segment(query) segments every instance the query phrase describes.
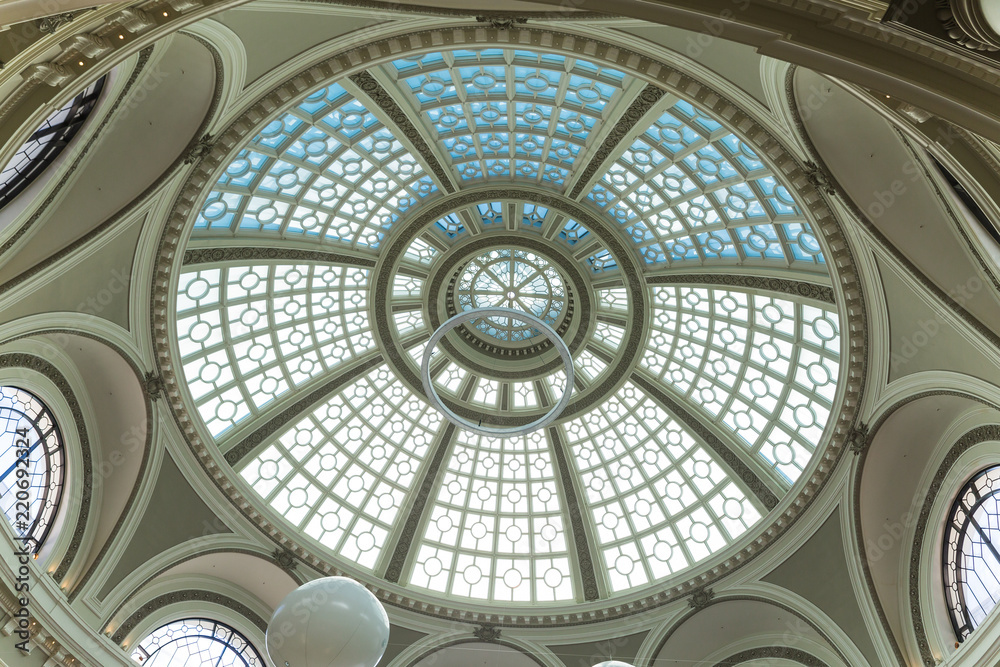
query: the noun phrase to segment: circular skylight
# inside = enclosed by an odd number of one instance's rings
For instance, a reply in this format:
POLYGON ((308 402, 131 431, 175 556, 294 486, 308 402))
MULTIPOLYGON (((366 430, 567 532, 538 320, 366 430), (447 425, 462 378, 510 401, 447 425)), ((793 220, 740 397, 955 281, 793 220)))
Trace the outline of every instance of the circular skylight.
MULTIPOLYGON (((490 307, 500 307, 520 310, 536 316, 549 324, 554 324, 564 308, 565 289, 561 278, 553 266, 544 258, 529 251, 512 248, 490 249, 477 256, 467 264, 456 288, 457 307, 462 311, 490 307)), ((477 322, 474 327, 489 336, 504 341, 519 341, 539 335, 538 329, 508 317, 488 317, 477 322)))
MULTIPOLYGON (((183 388, 178 408, 199 415, 198 430, 233 469, 233 486, 262 519, 324 562, 392 591, 458 607, 493 601, 551 606, 637 595, 719 561, 769 525, 762 519, 797 491, 829 437, 828 424, 838 408, 843 339, 823 242, 790 185, 744 134, 739 134, 708 109, 646 81, 623 66, 561 51, 472 46, 400 56, 293 96, 226 155, 188 220, 190 234, 175 281, 171 350, 183 388), (574 360, 573 399, 554 425, 525 436, 492 439, 453 425, 428 403, 420 382, 420 361, 431 333, 457 312, 488 306, 510 307, 541 317, 566 341, 574 360)), ((567 377, 552 342, 524 322, 492 316, 447 333, 431 356, 430 374, 443 403, 463 418, 499 428, 527 424, 547 413, 563 393, 567 377)))

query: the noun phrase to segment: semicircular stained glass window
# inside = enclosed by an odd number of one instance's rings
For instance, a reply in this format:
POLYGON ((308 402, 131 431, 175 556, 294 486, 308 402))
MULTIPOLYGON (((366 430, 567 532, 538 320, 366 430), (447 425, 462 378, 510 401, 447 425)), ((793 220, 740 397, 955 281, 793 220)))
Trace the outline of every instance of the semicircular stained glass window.
POLYGON ((952 623, 959 640, 964 641, 986 618, 1000 600, 1000 466, 993 466, 980 472, 967 482, 959 493, 952 507, 946 524, 943 545, 944 581, 946 598, 952 623))
POLYGON ((225 624, 201 618, 188 618, 165 624, 146 636, 133 651, 130 657, 137 663, 151 667, 265 667, 267 663, 253 646, 242 634, 225 624))
POLYGON ((17 539, 32 551, 37 551, 47 536, 59 507, 65 476, 65 456, 62 439, 53 414, 36 396, 20 388, 5 386, 0 388, 0 503, 17 539))

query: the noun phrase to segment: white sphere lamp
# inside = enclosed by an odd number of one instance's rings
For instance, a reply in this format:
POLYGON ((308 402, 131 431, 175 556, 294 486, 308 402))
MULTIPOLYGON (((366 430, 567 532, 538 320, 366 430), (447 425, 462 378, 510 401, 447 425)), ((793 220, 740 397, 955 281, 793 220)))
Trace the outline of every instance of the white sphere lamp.
POLYGON ((266 649, 275 667, 375 667, 383 655, 387 645, 389 633, 389 620, 384 608, 374 595, 358 582, 345 577, 327 577, 306 583, 290 593, 274 611, 266 632, 266 649))
POLYGON ((595 667, 633 667, 632 665, 619 661, 613 660, 609 660, 611 661, 606 661, 594 666, 595 667))

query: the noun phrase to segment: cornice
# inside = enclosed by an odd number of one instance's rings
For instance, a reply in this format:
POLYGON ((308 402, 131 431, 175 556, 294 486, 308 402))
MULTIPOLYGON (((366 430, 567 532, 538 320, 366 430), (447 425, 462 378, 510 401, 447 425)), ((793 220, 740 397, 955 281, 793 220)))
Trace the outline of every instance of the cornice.
MULTIPOLYGON (((709 570, 700 571, 606 603, 577 604, 572 611, 540 612, 527 608, 511 614, 450 608, 442 602, 410 599, 408 590, 360 572, 356 574, 385 603, 425 614, 467 622, 529 626, 558 626, 587 624, 639 614, 678 599, 739 569, 791 527, 823 487, 844 452, 844 442, 851 429, 865 379, 867 336, 864 300, 849 246, 823 195, 809 178, 809 173, 763 126, 720 93, 676 69, 616 45, 564 33, 517 27, 506 29, 478 26, 428 30, 374 42, 360 49, 336 55, 306 69, 266 95, 218 135, 211 150, 193 167, 166 223, 159 245, 150 306, 151 332, 168 401, 179 429, 210 478, 261 533, 325 575, 345 572, 315 550, 291 537, 257 509, 229 479, 230 466, 222 462, 214 445, 201 439, 195 416, 188 413, 168 342, 171 336, 170 296, 180 258, 179 251, 188 223, 218 171, 229 157, 256 129, 296 99, 329 80, 342 78, 411 50, 429 51, 449 43, 536 44, 549 50, 579 53, 626 69, 668 91, 674 91, 722 120, 764 154, 778 177, 798 192, 801 206, 823 240, 825 256, 835 276, 833 288, 845 335, 838 399, 817 455, 797 486, 798 493, 779 502, 770 524, 757 529, 757 539, 747 546, 732 551, 709 570)), ((420 216, 441 199, 413 211, 420 216)), ((634 261, 630 252, 618 248, 629 261, 634 261)))

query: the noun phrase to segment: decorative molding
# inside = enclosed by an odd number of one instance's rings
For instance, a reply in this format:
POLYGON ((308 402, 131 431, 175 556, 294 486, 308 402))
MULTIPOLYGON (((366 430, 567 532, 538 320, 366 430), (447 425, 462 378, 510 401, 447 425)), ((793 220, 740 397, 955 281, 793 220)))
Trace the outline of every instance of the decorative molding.
POLYGON ((164 390, 164 385, 161 377, 153 372, 147 372, 144 377, 144 381, 143 388, 149 400, 155 402, 164 390))
POLYGON ((799 663, 808 667, 828 667, 828 664, 815 656, 805 651, 785 646, 769 646, 745 650, 734 654, 717 663, 714 667, 727 667, 753 661, 785 660, 799 663))
POLYGON ((848 436, 847 441, 849 448, 854 455, 858 456, 866 452, 871 442, 869 428, 862 421, 857 426, 852 429, 848 436))
POLYGON ((189 589, 169 593, 159 596, 141 606, 117 627, 111 638, 113 642, 120 645, 138 624, 157 611, 167 606, 183 602, 204 602, 218 604, 244 617, 264 634, 267 629, 267 622, 248 606, 223 594, 197 589, 189 589))
POLYGON ((283 570, 289 573, 293 572, 297 565, 297 560, 294 553, 286 549, 279 548, 274 550, 272 556, 272 560, 283 570))
MULTIPOLYGON (((77 154, 73 162, 47 196, 35 209, 31 215, 0 247, 0 257, 9 252, 31 227, 42 217, 74 175, 84 159, 107 128, 114 126, 113 118, 119 108, 130 95, 140 75, 148 63, 153 47, 149 47, 140 53, 137 62, 120 94, 107 112, 94 132, 77 154)), ((97 227, 85 236, 53 255, 39 262, 29 269, 0 285, 0 294, 6 292, 30 278, 87 242, 123 217, 125 213, 122 211, 97 227)), ((142 197, 152 191, 151 187, 139 197, 142 197)))
POLYGON ((665 91, 654 84, 648 84, 636 97, 632 103, 619 119, 602 144, 594 153, 586 168, 581 172, 569 196, 572 200, 579 198, 583 191, 606 161, 611 153, 615 151, 646 113, 656 105, 665 96, 665 91))
POLYGON ((277 261, 329 263, 374 268, 376 264, 376 259, 362 258, 333 251, 315 250, 285 249, 270 247, 221 247, 192 249, 185 251, 182 263, 186 266, 207 263, 277 261))
POLYGON ((646 280, 649 285, 683 284, 697 284, 719 286, 780 293, 823 302, 829 304, 835 304, 834 292, 832 288, 812 283, 794 280, 751 275, 729 274, 670 274, 666 275, 649 276, 646 280))
POLYGON ((446 455, 451 451, 456 428, 454 424, 448 423, 439 438, 433 454, 424 470, 422 478, 412 504, 406 515, 406 520, 402 529, 392 550, 392 556, 383 576, 388 582, 399 583, 412 544, 422 520, 431 493, 434 488, 446 455))
POLYGON ((43 33, 51 35, 56 33, 60 27, 73 21, 75 14, 70 12, 51 15, 38 20, 37 25, 38 29, 43 33))
POLYGON ((715 596, 713 589, 704 587, 700 587, 691 594, 689 601, 689 607, 695 610, 701 610, 709 606, 709 605, 715 596))
POLYGON ((383 357, 377 354, 362 363, 338 373, 334 378, 318 387, 276 414, 225 453, 225 459, 233 468, 270 436, 299 417, 306 410, 383 362, 383 357))
POLYGON ((818 166, 815 162, 807 160, 803 164, 810 182, 813 186, 831 196, 837 196, 837 190, 835 186, 829 179, 825 170, 818 166))
POLYGON ((449 174, 408 116, 385 88, 367 71, 361 71, 348 77, 359 89, 385 112, 401 134, 407 139, 435 175, 446 192, 450 194, 457 190, 449 174))
MULTIPOLYGON (((134 587, 132 593, 122 600, 107 617, 101 627, 110 627, 119 613, 138 592, 142 590, 151 582, 165 572, 184 563, 203 556, 215 554, 234 554, 249 555, 269 561, 280 568, 282 567, 273 554, 269 556, 249 549, 229 548, 211 548, 200 551, 166 564, 158 570, 147 577, 140 583, 134 587)), ((307 582, 294 567, 288 571, 282 568, 299 586, 307 582)), ((275 554, 282 550, 276 549, 275 554)))
POLYGON ((493 28, 499 30, 508 30, 514 28, 516 25, 527 24, 527 18, 521 17, 501 17, 495 15, 491 16, 480 15, 475 17, 476 22, 489 24, 493 28))
MULTIPOLYGON (((82 409, 65 376, 50 362, 34 355, 23 353, 0 354, 0 367, 12 367, 25 368, 43 375, 55 385, 68 405, 74 421, 73 425, 80 441, 83 466, 80 495, 81 505, 69 546, 53 576, 58 583, 64 579, 82 544, 84 534, 87 528, 91 510, 93 487, 93 453, 82 409)), ((65 429, 68 425, 59 425, 65 429)), ((71 521, 74 517, 66 516, 71 521)))
POLYGON ((503 629, 491 624, 482 624, 473 629, 473 635, 482 642, 495 643, 499 641, 503 629))
MULTIPOLYGON (((1000 51, 1000 37, 986 19, 980 5, 980 0, 936 0, 937 9, 936 14, 950 39, 962 46, 973 51, 988 52, 1000 51)), ((981 0, 991 2, 996 0, 981 0)))
MULTIPOLYGON (((472 623, 500 623, 532 627, 580 625, 640 614, 689 595, 696 586, 709 585, 743 567, 789 529, 816 498, 843 455, 845 438, 855 420, 866 377, 867 318, 863 295, 850 247, 823 194, 811 184, 803 167, 775 137, 752 116, 717 91, 677 69, 617 45, 561 32, 518 27, 508 30, 469 26, 428 29, 372 42, 308 67, 259 99, 220 133, 216 150, 192 168, 166 222, 159 243, 150 303, 151 335, 176 424, 210 479, 241 513, 269 539, 293 551, 299 559, 325 574, 341 574, 346 567, 384 602, 422 614, 472 623), (641 594, 616 596, 615 603, 582 612, 570 609, 536 610, 528 606, 517 616, 452 607, 438 598, 423 599, 343 563, 306 539, 286 534, 285 529, 256 508, 227 477, 230 473, 213 443, 202 441, 196 420, 184 403, 169 343, 171 334, 170 301, 187 225, 231 153, 264 123, 324 82, 339 79, 410 52, 441 48, 442 44, 474 45, 485 41, 495 47, 514 48, 544 40, 548 50, 571 54, 623 68, 684 97, 733 128, 763 156, 785 185, 797 191, 801 208, 823 240, 827 262, 832 271, 846 346, 839 379, 843 390, 812 463, 778 511, 741 542, 744 546, 722 559, 692 570, 688 579, 641 594)), ((618 235, 611 239, 624 261, 637 262, 633 248, 626 249, 618 235)), ((558 208, 567 209, 565 199, 538 193, 533 200, 558 202, 558 208)), ((645 326, 645 305, 629 321, 645 326)), ((412 212, 418 216, 440 204, 443 197, 412 212)), ((460 196, 482 198, 494 189, 464 192, 460 196)), ((645 281, 625 287, 645 296, 645 281)), ((399 221, 389 235, 394 236, 407 222, 399 221)), ((622 350, 623 355, 638 354, 638 350, 622 350)), ((571 202, 575 210, 588 210, 571 202)))
POLYGON ((584 515, 581 511, 575 477, 567 460, 566 448, 558 428, 550 427, 547 432, 548 438, 561 481, 566 513, 572 530, 572 541, 575 548, 571 552, 574 556, 580 569, 584 598, 589 601, 599 599, 600 593, 592 554, 584 522, 584 515))
POLYGON ((194 145, 189 147, 185 153, 183 159, 183 164, 192 164, 202 159, 212 151, 215 145, 215 141, 211 134, 205 133, 194 145))

